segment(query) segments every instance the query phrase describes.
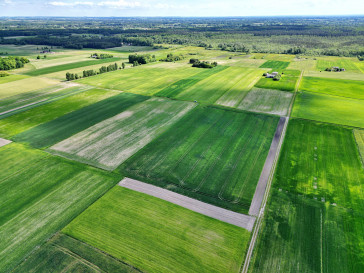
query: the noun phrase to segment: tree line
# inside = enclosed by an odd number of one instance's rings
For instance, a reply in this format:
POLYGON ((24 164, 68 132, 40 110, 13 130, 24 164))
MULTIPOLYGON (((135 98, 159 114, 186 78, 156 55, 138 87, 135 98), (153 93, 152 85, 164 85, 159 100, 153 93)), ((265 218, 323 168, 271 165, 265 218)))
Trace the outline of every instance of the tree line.
POLYGON ((28 59, 24 57, 16 57, 11 56, 4 58, 0 58, 0 70, 10 70, 24 67, 24 64, 29 63, 29 59, 28 59))

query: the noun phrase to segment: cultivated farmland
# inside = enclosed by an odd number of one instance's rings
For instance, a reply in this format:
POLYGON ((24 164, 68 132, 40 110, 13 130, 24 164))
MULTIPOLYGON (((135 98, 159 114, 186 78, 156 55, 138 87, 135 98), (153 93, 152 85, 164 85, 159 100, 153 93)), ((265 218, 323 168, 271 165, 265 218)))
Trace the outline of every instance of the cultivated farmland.
POLYGON ((0 135, 6 137, 13 136, 38 125, 49 121, 75 110, 101 100, 117 94, 119 92, 96 89, 92 89, 51 103, 43 105, 15 115, 0 120, 0 135))
POLYGON ((364 167, 364 130, 360 130, 354 129, 356 130, 353 130, 355 138, 359 151, 362 161, 364 167))
POLYGON ((127 189, 116 186, 66 227, 63 232, 102 250, 123 261, 134 266, 143 271, 151 272, 239 272, 250 233, 243 229, 199 214, 160 199, 127 189))
POLYGON ((50 148, 53 153, 58 154, 109 170, 113 170, 124 161, 159 135, 196 105, 194 103, 175 101, 159 98, 153 98, 135 105, 115 116, 99 123, 55 145, 50 148))
POLYGON ((216 205, 239 211, 246 212, 249 207, 278 122, 278 118, 256 114, 232 112, 207 107, 195 109, 163 135, 151 143, 124 163, 121 168, 128 176, 135 177, 142 181, 158 185, 216 205))
POLYGON ((41 244, 54 233, 63 227, 101 195, 115 184, 115 177, 101 171, 55 157, 43 152, 26 148, 19 144, 12 143, 0 148, 0 163, 2 167, 0 189, 0 272, 8 272, 20 262, 37 246, 41 244))
POLYGON ((343 68, 347 71, 352 72, 361 73, 360 69, 359 69, 356 65, 353 58, 352 59, 348 58, 332 57, 325 57, 317 60, 316 70, 323 71, 327 68, 337 67, 342 68, 343 68))
POLYGON ((259 67, 262 68, 271 68, 273 70, 283 70, 287 68, 290 63, 288 62, 282 61, 268 60, 259 67))
POLYGON ((293 109, 292 116, 307 119, 332 123, 351 126, 364 128, 364 108, 363 100, 353 99, 316 93, 306 92, 300 92, 296 97, 293 109))
MULTIPOLYGON (((255 87, 261 88, 272 89, 276 89, 284 91, 294 91, 296 84, 300 74, 300 71, 294 70, 284 70, 281 78, 279 81, 275 81, 271 78, 267 78, 263 76, 261 78, 255 85, 255 87)), ((281 73, 280 71, 277 72, 281 73)))
POLYGON ((282 116, 286 115, 292 99, 293 93, 274 90, 266 89, 253 88, 245 97, 242 101, 237 107, 239 109, 255 112, 259 112, 278 115, 282 116))
POLYGON ((331 79, 308 77, 303 77, 300 87, 300 91, 305 91, 321 93, 331 95, 339 96, 356 99, 364 99, 364 81, 358 81, 338 79, 331 79))

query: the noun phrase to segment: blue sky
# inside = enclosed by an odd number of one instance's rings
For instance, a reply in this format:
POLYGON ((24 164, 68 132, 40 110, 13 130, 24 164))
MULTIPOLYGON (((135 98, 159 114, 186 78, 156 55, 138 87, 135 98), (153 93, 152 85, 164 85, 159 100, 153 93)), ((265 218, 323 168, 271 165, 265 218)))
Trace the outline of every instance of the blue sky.
POLYGON ((287 15, 341 15, 364 14, 364 0, 311 0, 305 1, 283 0, 185 0, 78 0, 0 0, 0 16, 117 16, 121 17, 126 16, 264 16, 287 15))

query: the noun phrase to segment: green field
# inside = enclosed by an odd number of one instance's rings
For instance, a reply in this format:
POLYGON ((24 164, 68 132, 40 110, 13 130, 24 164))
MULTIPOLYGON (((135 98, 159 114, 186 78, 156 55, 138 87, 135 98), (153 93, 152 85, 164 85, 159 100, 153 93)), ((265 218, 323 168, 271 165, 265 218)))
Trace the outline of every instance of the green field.
POLYGON ((259 67, 262 68, 270 68, 274 70, 283 70, 287 68, 289 66, 290 62, 282 61, 272 60, 268 60, 259 67))
POLYGON ((91 89, 91 90, 80 93, 51 103, 40 106, 0 120, 0 135, 6 138, 18 134, 38 125, 52 120, 75 110, 86 106, 115 95, 119 92, 96 89, 91 89))
POLYGON ((300 75, 300 71, 294 70, 286 70, 282 72, 284 73, 279 81, 275 81, 271 78, 265 78, 263 75, 261 78, 255 85, 255 87, 261 88, 272 89, 276 89, 284 91, 294 91, 295 89, 296 83, 300 75))
POLYGON ((337 79, 318 78, 310 77, 303 77, 302 81, 299 88, 301 91, 305 91, 321 93, 325 94, 345 97, 349 98, 360 99, 364 99, 364 81, 360 81, 337 79))
POLYGON ((0 100, 1 100, 8 97, 17 95, 24 94, 45 88, 56 84, 60 82, 56 80, 42 78, 38 77, 28 77, 30 78, 26 78, 14 81, 1 84, 0 85, 0 100))
POLYGON ((324 200, 348 208, 364 212, 364 170, 362 167, 352 130, 337 126, 312 122, 310 121, 293 119, 290 122, 277 169, 274 182, 275 187, 294 193, 303 194, 319 200, 324 200))
POLYGON ((2 84, 15 81, 27 78, 29 77, 25 75, 15 75, 11 74, 8 76, 4 77, 0 77, 0 84, 2 84))
POLYGON ((319 121, 364 128, 364 109, 363 100, 353 99, 316 93, 306 92, 299 92, 296 97, 293 109, 292 116, 302 118, 319 121))
POLYGON ((143 95, 152 95, 172 84, 179 80, 187 78, 202 71, 202 69, 198 69, 186 66, 183 67, 176 65, 169 66, 169 63, 165 64, 163 62, 162 67, 155 67, 156 64, 140 66, 129 69, 115 71, 79 80, 80 83, 82 83, 100 87, 125 91, 143 95))
POLYGON ((15 136, 14 140, 27 143, 34 147, 39 148, 48 147, 55 144, 100 122, 116 115, 133 105, 148 99, 148 97, 127 93, 121 93, 74 111, 42 124, 15 136))
POLYGON ((63 232, 102 250, 121 260, 136 267, 145 272, 225 272, 239 272, 250 235, 246 230, 202 215, 157 198, 116 186, 90 207, 66 227, 63 232))
POLYGON ((349 71, 343 72, 338 72, 318 71, 314 71, 310 70, 312 71, 304 71, 304 76, 308 77, 323 78, 336 79, 349 80, 364 81, 364 75, 363 73, 347 72, 349 71))
POLYGON ((189 111, 196 106, 194 103, 169 100, 161 98, 153 98, 137 104, 129 108, 117 115, 101 122, 56 144, 50 148, 53 153, 109 170, 113 170, 124 161, 159 135, 189 111))
POLYGON ((262 231, 258 239, 254 255, 249 272, 254 273, 279 272, 292 273, 300 272, 307 273, 315 272, 320 273, 353 273, 364 272, 364 262, 363 258, 364 248, 364 218, 352 211, 333 206, 329 204, 295 196, 274 190, 267 208, 262 231))
POLYGON ((43 75, 57 72, 62 71, 69 70, 77 68, 84 67, 92 65, 99 64, 101 68, 103 63, 108 63, 113 61, 116 62, 120 60, 120 58, 110 58, 108 59, 94 60, 90 60, 59 65, 42 68, 28 72, 24 73, 29 76, 39 76, 43 75))
POLYGON ((353 130, 355 138, 359 151, 362 161, 364 167, 364 130, 360 130, 354 129, 356 130, 353 130))
POLYGON ((0 148, 0 165, 2 166, 0 190, 0 272, 7 272, 23 260, 36 246, 41 244, 48 238, 64 226, 115 184, 119 179, 99 170, 94 169, 50 155, 40 151, 28 149, 21 145, 13 143, 0 148))
POLYGON ((249 113, 243 113, 228 111, 212 108, 203 108, 199 107, 192 111, 162 136, 152 142, 124 163, 121 167, 122 172, 129 176, 137 178, 142 181, 164 187, 207 202, 234 210, 246 212, 249 207, 277 125, 279 118, 249 113))
POLYGON ((220 100, 224 103, 231 104, 237 103, 242 96, 242 92, 244 96, 246 87, 256 80, 256 73, 247 68, 234 67, 230 67, 225 69, 220 72, 209 77, 186 89, 175 97, 177 99, 196 101, 210 104, 214 103, 222 97, 224 97, 220 100))
POLYGON ((335 67, 344 68, 346 71, 359 73, 361 72, 360 70, 353 60, 354 59, 348 59, 337 57, 325 57, 327 58, 318 59, 317 61, 316 70, 320 71, 324 71, 327 68, 335 67))
POLYGON ((300 70, 300 71, 304 70, 305 72, 307 71, 311 71, 315 70, 317 61, 312 58, 301 58, 299 59, 294 59, 293 62, 292 60, 287 68, 287 69, 294 70, 300 70))
POLYGON ((20 265, 11 271, 20 273, 27 272, 52 272, 56 273, 71 272, 103 272, 130 273, 139 272, 132 267, 95 248, 66 235, 62 234, 58 234, 50 240, 44 245, 38 249, 20 265))
POLYGON ((293 94, 289 92, 285 92, 281 91, 266 89, 253 88, 245 97, 242 101, 237 107, 239 109, 256 112, 259 112, 271 114, 278 115, 282 116, 287 115, 290 104, 292 100, 293 94))

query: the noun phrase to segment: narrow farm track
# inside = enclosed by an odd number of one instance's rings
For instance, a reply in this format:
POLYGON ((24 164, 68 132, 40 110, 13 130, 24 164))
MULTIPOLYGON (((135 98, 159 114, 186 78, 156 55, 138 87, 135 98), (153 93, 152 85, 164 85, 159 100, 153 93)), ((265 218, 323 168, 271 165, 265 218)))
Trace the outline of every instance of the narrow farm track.
POLYGON ((158 187, 129 178, 125 178, 119 182, 119 186, 150 195, 155 197, 175 204, 196 212, 221 221, 252 231, 253 225, 254 227, 255 217, 250 216, 234 212, 218 207, 181 195, 171 191, 158 187))
MULTIPOLYGON (((244 264, 241 273, 248 273, 250 263, 254 248, 259 232, 261 226, 263 221, 265 208, 270 192, 271 185, 278 160, 280 152, 287 129, 295 98, 299 88, 304 73, 303 69, 296 84, 295 89, 294 95, 289 108, 287 117, 285 118, 285 122, 276 152, 274 162, 270 172, 264 196, 262 202, 261 207, 253 232, 249 247, 246 256, 244 264)), ((282 118, 280 121, 281 122, 282 118)), ((253 200, 254 202, 254 197, 253 200)))

